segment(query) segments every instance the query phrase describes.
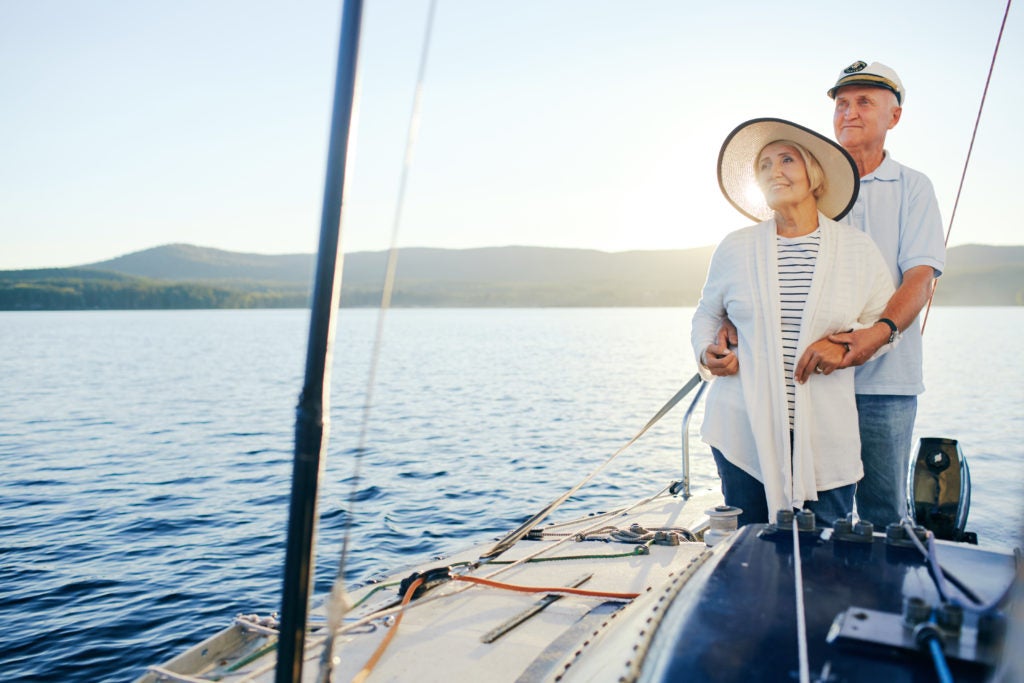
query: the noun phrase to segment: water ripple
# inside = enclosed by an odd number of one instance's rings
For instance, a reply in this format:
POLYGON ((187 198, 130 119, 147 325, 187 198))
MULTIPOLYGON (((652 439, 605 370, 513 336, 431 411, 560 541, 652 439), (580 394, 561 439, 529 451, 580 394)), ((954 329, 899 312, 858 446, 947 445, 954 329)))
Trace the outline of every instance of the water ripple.
MULTIPOLYGON (((0 344, 8 371, 0 374, 0 457, 6 469, 0 484, 0 620, 0 670, 5 680, 126 681, 227 625, 237 613, 278 610, 291 478, 294 420, 309 315, 304 311, 143 311, 0 314, 0 344)), ((694 371, 685 349, 689 312, 663 309, 403 310, 390 313, 365 446, 358 445, 375 311, 346 311, 339 325, 329 449, 320 488, 320 522, 314 586, 318 595, 331 587, 346 532, 352 533, 346 580, 357 583, 475 542, 493 540, 540 509, 625 443, 694 371)), ((919 410, 919 431, 941 434, 955 426, 971 461, 977 497, 970 524, 986 544, 1017 544, 1024 525, 1019 444, 1024 441, 1024 364, 973 367, 964 348, 984 348, 989 338, 1017 338, 1024 310, 940 309, 931 313, 926 368, 929 387, 919 410), (978 386, 964 387, 963 376, 975 377, 978 386)), ((674 415, 658 425, 614 467, 564 504, 565 514, 610 508, 621 498, 648 493, 679 477, 679 422, 674 415)), ((694 486, 714 484, 714 467, 706 453, 696 453, 692 473, 694 486)))

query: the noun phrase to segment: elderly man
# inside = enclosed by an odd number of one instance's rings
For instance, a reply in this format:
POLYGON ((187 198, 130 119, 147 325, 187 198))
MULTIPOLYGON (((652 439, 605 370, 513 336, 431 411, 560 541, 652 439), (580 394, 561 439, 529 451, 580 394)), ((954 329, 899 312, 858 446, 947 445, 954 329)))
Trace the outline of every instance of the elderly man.
MULTIPOLYGON (((906 91, 894 70, 882 64, 858 61, 843 69, 828 95, 835 100, 834 129, 837 141, 849 152, 858 166, 861 182, 858 200, 843 221, 869 234, 882 252, 897 288, 878 323, 870 327, 820 340, 809 346, 794 370, 796 381, 806 382, 825 356, 836 354, 829 346, 839 344, 846 348, 838 368, 856 366, 856 393, 865 476, 857 486, 856 499, 858 515, 880 527, 900 520, 906 512, 906 481, 918 395, 924 390, 922 371, 922 340, 917 317, 930 296, 933 280, 941 274, 945 259, 944 235, 936 197, 928 177, 896 162, 884 149, 886 135, 900 120, 906 91), (897 345, 877 360, 864 364, 883 346, 894 342, 901 337, 897 345)), ((708 348, 707 367, 716 376, 738 373, 740 361, 729 347, 736 342, 735 331, 729 323, 719 332, 717 345, 708 348)))
MULTIPOLYGON (((927 177, 896 162, 884 149, 886 135, 900 120, 906 91, 894 70, 882 64, 858 61, 845 68, 827 94, 836 101, 833 121, 836 140, 852 155, 861 176, 860 194, 854 207, 843 221, 871 235, 884 256, 897 287, 879 322, 869 328, 829 338, 831 342, 849 345, 839 367, 857 366, 856 391, 865 475, 856 493, 858 515, 880 526, 898 521, 905 514, 907 466, 911 450, 918 395, 924 390, 922 371, 922 341, 918 315, 929 299, 934 279, 941 274, 945 260, 944 234, 935 193, 927 177), (880 347, 893 342, 900 336, 899 344, 878 360, 862 366, 880 347)), ((810 350, 797 370, 798 379, 805 380, 816 365, 810 350)))

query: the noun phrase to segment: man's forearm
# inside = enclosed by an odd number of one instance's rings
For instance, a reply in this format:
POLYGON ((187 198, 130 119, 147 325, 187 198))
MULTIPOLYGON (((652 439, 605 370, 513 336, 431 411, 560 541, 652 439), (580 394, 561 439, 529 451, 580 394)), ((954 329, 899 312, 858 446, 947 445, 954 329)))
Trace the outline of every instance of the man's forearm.
MULTIPOLYGON (((910 326, 927 302, 931 293, 934 271, 930 266, 919 266, 906 271, 901 285, 891 296, 880 317, 891 319, 901 332, 910 326)), ((829 335, 829 341, 846 345, 847 351, 841 362, 837 367, 842 368, 861 365, 871 359, 889 340, 891 331, 889 327, 880 321, 872 326, 852 332, 829 335)))
POLYGON ((909 327, 927 303, 932 291, 932 284, 934 280, 934 269, 930 266, 925 265, 914 267, 904 273, 903 281, 888 302, 882 316, 893 321, 901 332, 909 327))

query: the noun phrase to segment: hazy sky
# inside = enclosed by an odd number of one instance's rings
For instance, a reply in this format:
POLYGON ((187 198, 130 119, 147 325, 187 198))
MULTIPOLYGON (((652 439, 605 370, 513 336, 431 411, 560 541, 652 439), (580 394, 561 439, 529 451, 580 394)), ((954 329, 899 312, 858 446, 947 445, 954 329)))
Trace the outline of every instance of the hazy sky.
MULTIPOLYGON (((858 59, 884 62, 897 69, 908 91, 902 120, 888 138, 894 158, 931 176, 948 224, 1005 4, 1000 1, 727 2, 562 0, 439 0, 427 67, 421 124, 399 237, 400 246, 474 247, 516 244, 622 250, 694 247, 711 244, 748 221, 729 206, 718 190, 714 166, 722 139, 740 122, 758 116, 786 117, 831 135, 832 102, 824 95, 843 67, 858 59)), ((279 253, 314 252, 317 241, 341 1, 191 0, 0 0, 0 269, 78 265, 168 243, 188 243, 242 252, 279 253)), ((342 240, 346 252, 388 247, 428 5, 426 0, 368 0, 365 12, 358 133, 342 240)), ((1019 6, 1010 14, 950 243, 1022 244, 1020 231, 1024 29, 1019 6)))

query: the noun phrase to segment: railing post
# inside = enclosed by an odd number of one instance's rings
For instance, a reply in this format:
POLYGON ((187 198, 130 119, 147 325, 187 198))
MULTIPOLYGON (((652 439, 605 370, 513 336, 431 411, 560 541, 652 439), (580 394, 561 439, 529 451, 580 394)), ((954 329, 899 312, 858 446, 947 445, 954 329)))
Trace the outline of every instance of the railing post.
POLYGON ((690 405, 687 409, 683 418, 682 423, 682 494, 684 499, 690 498, 690 466, 689 457, 690 453, 689 444, 689 422, 696 407, 708 385, 706 381, 701 383, 690 405))

